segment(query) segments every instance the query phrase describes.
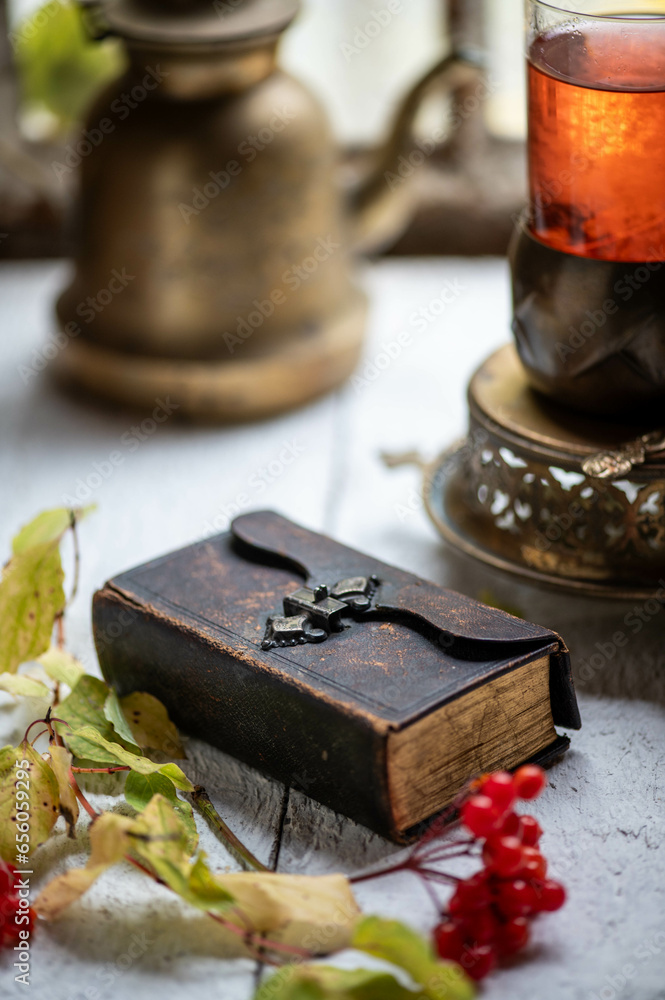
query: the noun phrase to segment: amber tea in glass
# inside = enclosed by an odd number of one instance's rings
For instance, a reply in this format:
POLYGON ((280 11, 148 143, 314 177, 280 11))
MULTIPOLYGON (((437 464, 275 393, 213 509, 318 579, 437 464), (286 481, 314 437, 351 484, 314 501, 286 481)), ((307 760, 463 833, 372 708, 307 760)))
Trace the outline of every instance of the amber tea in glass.
MULTIPOLYGON (((533 19, 528 48, 529 159, 531 223, 535 235, 554 248, 582 256, 617 261, 640 261, 665 258, 665 19, 644 12, 627 10, 622 17, 599 16, 586 18, 569 13, 557 18, 555 8, 540 4, 551 15, 533 19)), ((589 2, 578 7, 607 9, 607 4, 589 2)))

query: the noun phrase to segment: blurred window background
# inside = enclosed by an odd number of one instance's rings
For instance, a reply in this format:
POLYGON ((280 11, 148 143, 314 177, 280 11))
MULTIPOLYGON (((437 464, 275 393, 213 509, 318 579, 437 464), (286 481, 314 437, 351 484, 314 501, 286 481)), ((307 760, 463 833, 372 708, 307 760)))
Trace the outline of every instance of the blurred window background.
MULTIPOLYGON (((524 199, 523 139, 525 132, 524 73, 522 39, 523 0, 304 0, 301 14, 282 40, 281 65, 308 84, 326 108, 343 153, 352 161, 375 148, 385 137, 401 96, 452 43, 484 49, 490 91, 450 147, 431 157, 418 180, 419 209, 409 229, 393 250, 405 253, 504 253, 514 217, 524 199)), ((0 0, 4 25, 0 58, 0 233, 12 232, 12 239, 0 239, 0 256, 49 256, 68 253, 65 221, 75 178, 55 178, 50 164, 75 136, 85 107, 98 88, 121 68, 120 50, 113 42, 87 43, 79 8, 70 0, 0 0)), ((425 104, 416 125, 424 137, 431 133, 445 112, 442 99, 435 95, 425 104)))

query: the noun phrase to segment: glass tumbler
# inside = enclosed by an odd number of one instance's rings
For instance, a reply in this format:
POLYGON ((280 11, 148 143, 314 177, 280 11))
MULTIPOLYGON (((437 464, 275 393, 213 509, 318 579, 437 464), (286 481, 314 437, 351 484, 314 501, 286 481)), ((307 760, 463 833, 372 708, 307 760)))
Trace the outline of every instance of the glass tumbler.
POLYGON ((639 422, 665 402, 665 24, 665 3, 641 0, 563 0, 559 3, 526 0, 526 45, 528 88, 528 126, 529 207, 518 225, 511 249, 514 302, 514 328, 518 349, 533 386, 561 404, 602 416, 621 416, 627 422, 639 422))

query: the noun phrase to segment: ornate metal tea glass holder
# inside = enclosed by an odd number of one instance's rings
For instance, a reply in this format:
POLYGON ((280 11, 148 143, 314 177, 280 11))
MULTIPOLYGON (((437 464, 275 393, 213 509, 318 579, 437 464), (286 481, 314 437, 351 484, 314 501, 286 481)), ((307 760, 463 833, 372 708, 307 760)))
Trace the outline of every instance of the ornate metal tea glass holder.
POLYGON ((665 577, 665 430, 635 427, 588 416, 563 408, 532 391, 514 346, 506 345, 485 361, 472 378, 469 388, 470 427, 467 438, 448 450, 424 470, 424 499, 429 515, 444 538, 456 548, 495 567, 565 590, 620 598, 651 597, 665 577))

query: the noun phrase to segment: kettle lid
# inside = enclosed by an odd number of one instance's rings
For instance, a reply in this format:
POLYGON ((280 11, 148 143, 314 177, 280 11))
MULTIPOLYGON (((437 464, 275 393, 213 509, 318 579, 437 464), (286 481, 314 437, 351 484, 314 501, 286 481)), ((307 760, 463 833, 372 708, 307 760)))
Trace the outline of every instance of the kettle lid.
MULTIPOLYGON (((277 35, 287 27, 299 11, 301 0, 194 0, 101 0, 98 10, 109 33, 132 40, 176 47, 194 45, 220 45, 247 42, 266 36, 277 35)), ((88 0, 87 6, 98 6, 88 0)))

